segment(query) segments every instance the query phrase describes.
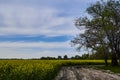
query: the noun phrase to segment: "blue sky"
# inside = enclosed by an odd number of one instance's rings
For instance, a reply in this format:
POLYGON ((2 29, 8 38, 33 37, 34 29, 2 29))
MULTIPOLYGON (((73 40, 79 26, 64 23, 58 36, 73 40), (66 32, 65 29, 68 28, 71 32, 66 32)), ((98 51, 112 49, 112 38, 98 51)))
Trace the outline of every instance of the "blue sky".
MULTIPOLYGON (((79 33, 83 33, 85 29, 77 30, 74 25, 74 20, 79 17, 85 16, 87 15, 85 11, 85 10, 91 3, 95 3, 97 0, 50 0, 0 0, 0 58, 38 58, 42 56, 50 56, 55 57, 59 55, 63 56, 63 55, 67 54, 69 56, 79 55, 79 52, 76 52, 74 47, 71 47, 70 42, 70 40, 74 37, 79 33)), ((81 51, 81 53, 84 53, 84 51, 81 51)))

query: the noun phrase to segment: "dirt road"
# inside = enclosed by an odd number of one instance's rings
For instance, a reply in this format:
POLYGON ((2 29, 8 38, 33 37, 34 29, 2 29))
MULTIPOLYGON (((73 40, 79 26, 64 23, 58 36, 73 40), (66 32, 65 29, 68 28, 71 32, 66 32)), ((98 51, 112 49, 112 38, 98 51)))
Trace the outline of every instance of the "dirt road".
POLYGON ((93 68, 79 67, 63 67, 56 78, 54 79, 57 80, 120 80, 120 76, 118 74, 114 74, 99 70, 93 69, 93 68))

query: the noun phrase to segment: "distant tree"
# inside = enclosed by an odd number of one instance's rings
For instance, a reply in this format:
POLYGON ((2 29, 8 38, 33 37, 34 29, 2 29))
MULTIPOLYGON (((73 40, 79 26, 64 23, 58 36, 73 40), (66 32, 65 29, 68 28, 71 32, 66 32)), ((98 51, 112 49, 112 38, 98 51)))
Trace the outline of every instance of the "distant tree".
POLYGON ((82 59, 89 59, 89 54, 83 54, 82 57, 82 59))
POLYGON ((66 56, 65 54, 63 58, 65 59, 63 60, 65 60, 69 59, 68 58, 67 54, 66 56))
POLYGON ((61 60, 63 58, 60 56, 58 56, 58 59, 61 60))
POLYGON ((51 57, 47 56, 49 57, 41 57, 41 60, 56 60, 56 58, 55 57, 51 57))
POLYGON ((73 58, 77 59, 81 59, 82 58, 78 55, 74 55, 76 56, 73 58))
POLYGON ((41 60, 45 60, 46 58, 45 57, 41 57, 41 60))

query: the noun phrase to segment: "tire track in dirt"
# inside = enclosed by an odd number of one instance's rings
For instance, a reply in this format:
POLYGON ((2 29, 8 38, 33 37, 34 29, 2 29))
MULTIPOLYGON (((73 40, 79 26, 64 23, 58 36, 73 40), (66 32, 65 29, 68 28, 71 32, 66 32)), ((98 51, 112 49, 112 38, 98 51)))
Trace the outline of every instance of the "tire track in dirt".
POLYGON ((71 67, 63 67, 60 72, 58 76, 57 76, 55 80, 76 80, 76 78, 74 72, 69 68, 71 67))
POLYGON ((77 67, 73 66, 75 67, 72 66, 70 67, 62 67, 62 68, 59 73, 58 76, 53 80, 120 80, 120 76, 116 74, 114 74, 108 73, 104 71, 98 70, 92 68, 82 67, 77 67))
POLYGON ((72 70, 76 78, 76 80, 82 80, 82 75, 77 72, 77 68, 73 67, 71 67, 71 72, 72 70))

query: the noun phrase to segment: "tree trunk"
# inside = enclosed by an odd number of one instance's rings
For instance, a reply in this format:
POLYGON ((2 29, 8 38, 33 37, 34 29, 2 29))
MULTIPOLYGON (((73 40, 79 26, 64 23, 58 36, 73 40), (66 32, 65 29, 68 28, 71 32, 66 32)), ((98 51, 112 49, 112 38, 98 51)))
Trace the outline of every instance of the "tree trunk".
POLYGON ((108 62, 107 61, 108 57, 107 53, 109 52, 107 51, 106 50, 104 46, 103 47, 103 52, 105 64, 105 66, 108 66, 108 62))
POLYGON ((104 61, 105 59, 105 66, 108 66, 107 57, 106 55, 104 61))
POLYGON ((104 56, 105 66, 108 66, 108 62, 107 61, 108 57, 106 52, 104 50, 104 56))
POLYGON ((120 53, 118 53, 118 57, 119 63, 120 65, 120 53))
POLYGON ((112 66, 118 66, 118 62, 117 55, 114 53, 112 53, 112 63, 111 61, 112 66))

